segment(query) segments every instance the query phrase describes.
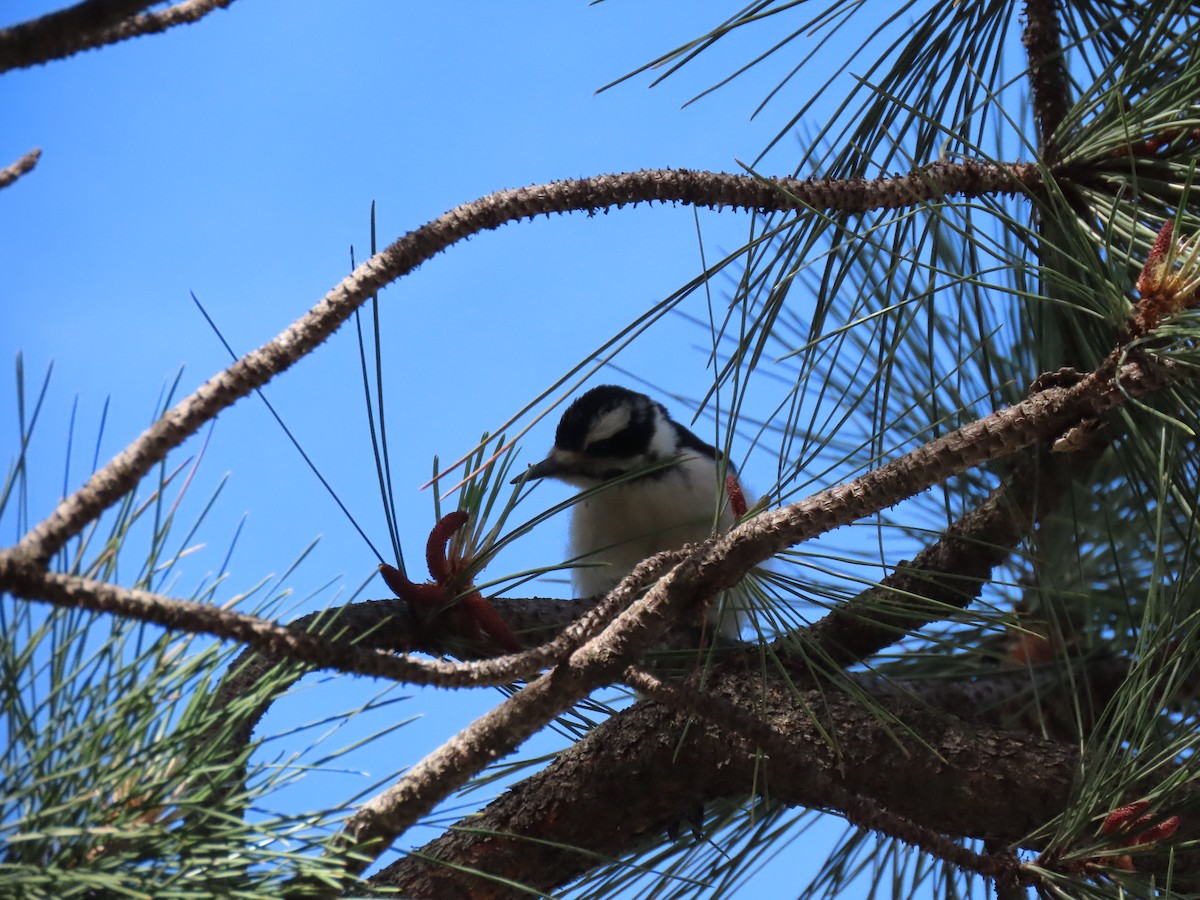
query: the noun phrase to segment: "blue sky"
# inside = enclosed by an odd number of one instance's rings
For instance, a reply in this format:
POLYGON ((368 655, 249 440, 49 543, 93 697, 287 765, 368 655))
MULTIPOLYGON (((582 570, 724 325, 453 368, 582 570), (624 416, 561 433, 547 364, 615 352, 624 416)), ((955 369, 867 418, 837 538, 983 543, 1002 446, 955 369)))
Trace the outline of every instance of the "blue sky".
MULTIPOLYGON (((302 314, 349 270, 349 247, 367 257, 369 205, 376 202, 379 240, 384 245, 455 205, 501 188, 585 175, 668 166, 732 171, 755 158, 791 114, 799 86, 751 121, 757 103, 797 59, 789 53, 687 108, 682 104, 768 45, 774 25, 732 39, 652 91, 646 74, 598 95, 595 90, 728 17, 740 4, 705 0, 430 4, 243 0, 195 25, 6 76, 0 82, 0 163, 7 164, 35 145, 44 151, 37 170, 0 195, 5 240, 0 245, 0 359, 6 360, 0 414, 10 453, 17 446, 12 361, 22 351, 30 380, 55 365, 50 393, 32 452, 34 521, 48 513, 61 490, 71 403, 79 398, 69 483, 82 482, 106 398, 112 398, 99 455, 107 460, 148 424, 161 389, 183 366, 182 394, 228 363, 224 351, 191 302, 194 291, 239 352, 261 345, 302 314)), ((416 556, 432 521, 432 497, 421 491, 435 454, 452 461, 644 309, 692 278, 701 269, 697 224, 709 258, 744 241, 749 220, 742 214, 645 207, 511 225, 452 248, 382 294, 393 465, 404 545, 416 556)), ((335 587, 294 606, 293 615, 336 602, 336 588, 354 591, 377 563, 257 400, 250 397, 221 415, 184 508, 195 510, 226 471, 231 475, 175 587, 184 594, 220 567, 234 528, 248 514, 220 597, 223 601, 287 566, 318 535, 322 541, 287 582, 300 598, 331 582, 335 587)), ((378 547, 386 543, 365 422, 353 329, 347 328, 267 388, 268 396, 378 547)), ((350 794, 420 757, 497 698, 485 691, 470 697, 421 695, 330 738, 334 745, 400 714, 424 717, 352 759, 353 771, 322 782, 350 794)), ((702 329, 670 318, 621 357, 620 364, 671 394, 699 397, 709 383, 702 329)), ((280 730, 379 692, 377 683, 317 678, 265 727, 280 730)), ((505 566, 514 570, 562 558, 566 524, 560 519, 516 548, 505 566)), ((524 461, 539 459, 552 441, 554 415, 526 439, 524 461)), ((5 23, 37 15, 55 4, 9 1, 0 10, 5 23)), ((786 173, 797 142, 787 138, 760 169, 786 173)), ((536 495, 548 505, 566 494, 549 486, 536 495)), ((376 580, 364 596, 386 595, 376 580)))

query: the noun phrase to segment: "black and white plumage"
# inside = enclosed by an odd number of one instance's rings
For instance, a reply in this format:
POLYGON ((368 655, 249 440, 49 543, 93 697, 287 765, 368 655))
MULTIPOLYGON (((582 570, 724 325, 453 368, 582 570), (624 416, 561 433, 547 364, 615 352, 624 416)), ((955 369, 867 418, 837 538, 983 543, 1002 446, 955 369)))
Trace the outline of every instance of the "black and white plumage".
MULTIPOLYGON (((720 452, 671 418, 664 406, 645 395, 614 385, 602 385, 582 394, 567 408, 557 428, 555 444, 546 458, 529 469, 528 478, 554 478, 587 490, 632 474, 578 501, 571 510, 570 545, 572 558, 588 564, 573 569, 574 588, 578 596, 587 597, 605 594, 646 557, 724 532, 736 519, 725 491, 726 477, 736 473, 720 452)), ((736 612, 730 611, 714 623, 725 636, 736 636, 739 624, 736 612)))

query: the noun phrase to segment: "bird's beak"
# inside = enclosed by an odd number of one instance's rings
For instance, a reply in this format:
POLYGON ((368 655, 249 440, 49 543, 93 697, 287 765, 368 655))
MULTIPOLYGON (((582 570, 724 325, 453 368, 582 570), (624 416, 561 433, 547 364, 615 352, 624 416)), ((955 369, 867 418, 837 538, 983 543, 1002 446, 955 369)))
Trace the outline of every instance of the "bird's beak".
POLYGON ((522 480, 535 480, 552 477, 558 477, 568 471, 564 463, 552 450, 545 459, 531 466, 520 476, 513 479, 511 483, 515 484, 522 480))

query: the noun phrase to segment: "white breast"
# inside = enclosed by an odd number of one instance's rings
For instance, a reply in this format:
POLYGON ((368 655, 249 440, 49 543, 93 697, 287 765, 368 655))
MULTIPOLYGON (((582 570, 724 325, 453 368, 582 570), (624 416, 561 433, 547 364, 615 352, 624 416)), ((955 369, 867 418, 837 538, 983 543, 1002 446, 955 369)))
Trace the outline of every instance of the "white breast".
MULTIPOLYGON (((725 532, 735 521, 724 491, 717 481, 712 461, 691 456, 657 476, 647 477, 609 487, 574 505, 571 523, 571 555, 578 561, 592 564, 573 569, 574 590, 579 597, 602 595, 611 589, 641 561, 659 552, 706 539, 716 533, 725 532)), ((735 612, 721 618, 720 631, 735 637, 739 623, 735 612)))

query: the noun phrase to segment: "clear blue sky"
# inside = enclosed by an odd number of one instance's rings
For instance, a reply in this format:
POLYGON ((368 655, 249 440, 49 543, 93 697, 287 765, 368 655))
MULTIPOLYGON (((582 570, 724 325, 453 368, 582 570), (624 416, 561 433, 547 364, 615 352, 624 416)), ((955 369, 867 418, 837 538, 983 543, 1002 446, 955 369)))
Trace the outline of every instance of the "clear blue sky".
MULTIPOLYGON (((44 155, 36 171, 0 194, 0 359, 4 360, 0 416, 10 454, 16 446, 12 361, 21 350, 31 380, 55 363, 52 386, 32 454, 36 489, 29 515, 42 519, 61 489, 70 403, 80 402, 69 483, 81 483, 106 397, 112 401, 100 455, 108 459, 148 424, 161 387, 183 366, 182 394, 228 363, 224 351, 191 303, 195 291, 239 352, 264 343, 303 313, 349 270, 349 248, 367 257, 369 206, 376 201, 381 245, 456 205, 498 189, 574 176, 665 166, 737 171, 737 159, 752 161, 789 116, 802 88, 787 91, 754 122, 750 113, 796 58, 794 51, 686 109, 682 104, 771 42, 776 24, 735 39, 652 91, 646 75, 601 94, 596 89, 724 19, 742 4, 709 0, 412 4, 373 0, 349 3, 242 0, 197 24, 7 76, 0 80, 0 165, 39 145, 44 155)), ((691 209, 643 208, 511 225, 454 247, 382 294, 392 448, 404 543, 414 557, 432 521, 432 497, 419 491, 435 454, 453 460, 635 315, 694 276, 701 264, 691 209)), ((317 535, 321 544, 286 582, 301 597, 332 581, 333 588, 297 605, 292 615, 336 602, 335 589, 355 590, 377 563, 255 398, 222 414, 185 508, 195 510, 225 471, 232 474, 175 586, 183 594, 217 571, 236 523, 248 512, 221 601, 282 570, 317 535)), ((268 395, 381 550, 386 542, 365 422, 352 329, 347 329, 268 387, 268 395)), ((392 719, 421 713, 424 718, 353 756, 350 773, 320 783, 344 797, 418 758, 497 697, 483 691, 473 697, 418 695, 329 739, 331 748, 392 719)), ((650 332, 620 363, 670 393, 698 397, 708 384, 703 331, 675 319, 650 332)), ((282 729, 374 696, 380 685, 342 677, 315 679, 264 726, 282 729)), ((516 570, 562 557, 566 522, 558 521, 514 551, 506 567, 516 570)), ((746 216, 705 212, 699 222, 709 257, 744 240, 746 216)), ((8 0, 0 11, 7 25, 58 5, 8 0)), ((552 439, 553 417, 529 435, 524 462, 539 458, 552 439)), ((788 172, 796 143, 787 138, 762 169, 788 172)), ((549 487, 538 494, 548 505, 565 495, 549 487)), ((365 596, 387 594, 377 580, 365 596)), ((786 894, 799 885, 789 870, 786 894)))

